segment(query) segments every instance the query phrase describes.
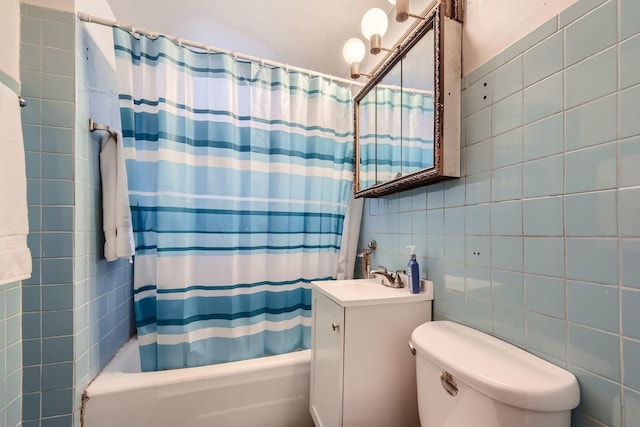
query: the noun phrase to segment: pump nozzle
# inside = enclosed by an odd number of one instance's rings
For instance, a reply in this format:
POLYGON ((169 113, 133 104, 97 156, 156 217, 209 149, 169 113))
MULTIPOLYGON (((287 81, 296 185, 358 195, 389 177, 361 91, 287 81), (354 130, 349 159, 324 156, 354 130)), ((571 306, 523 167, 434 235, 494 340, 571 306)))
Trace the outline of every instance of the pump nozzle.
POLYGON ((410 255, 415 255, 415 246, 413 245, 407 245, 409 246, 405 246, 410 249, 410 255))

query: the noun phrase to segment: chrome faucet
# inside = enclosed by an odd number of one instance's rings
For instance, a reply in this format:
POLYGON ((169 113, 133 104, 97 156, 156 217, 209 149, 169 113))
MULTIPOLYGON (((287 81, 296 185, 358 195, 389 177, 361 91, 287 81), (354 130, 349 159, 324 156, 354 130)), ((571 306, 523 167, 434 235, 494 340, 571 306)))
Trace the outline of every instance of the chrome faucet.
POLYGON ((404 283, 402 279, 402 275, 407 273, 403 270, 399 270, 394 273, 389 272, 386 267, 382 266, 378 266, 378 268, 371 270, 369 274, 369 278, 372 278, 377 275, 382 275, 387 279, 388 285, 383 279, 382 283, 383 285, 394 288, 400 288, 404 287, 404 283))

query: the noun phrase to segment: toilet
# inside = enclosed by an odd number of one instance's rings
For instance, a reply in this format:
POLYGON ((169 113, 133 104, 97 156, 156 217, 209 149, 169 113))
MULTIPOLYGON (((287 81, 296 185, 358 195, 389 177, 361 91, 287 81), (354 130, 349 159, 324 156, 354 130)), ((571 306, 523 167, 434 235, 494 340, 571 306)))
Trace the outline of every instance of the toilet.
POLYGON ((575 377, 569 372, 492 336, 450 321, 435 321, 420 325, 412 333, 410 346, 415 349, 419 419, 422 427, 569 427, 571 423, 571 410, 578 405, 580 398, 579 386, 575 377))

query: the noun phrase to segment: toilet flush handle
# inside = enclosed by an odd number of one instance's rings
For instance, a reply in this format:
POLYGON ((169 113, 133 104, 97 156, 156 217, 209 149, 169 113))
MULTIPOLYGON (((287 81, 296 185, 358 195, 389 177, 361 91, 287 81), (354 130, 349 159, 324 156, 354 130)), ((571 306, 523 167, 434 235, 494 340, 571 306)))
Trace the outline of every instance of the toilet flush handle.
POLYGON ((410 350, 411 354, 415 356, 416 354, 416 350, 411 341, 408 341, 408 346, 410 350))

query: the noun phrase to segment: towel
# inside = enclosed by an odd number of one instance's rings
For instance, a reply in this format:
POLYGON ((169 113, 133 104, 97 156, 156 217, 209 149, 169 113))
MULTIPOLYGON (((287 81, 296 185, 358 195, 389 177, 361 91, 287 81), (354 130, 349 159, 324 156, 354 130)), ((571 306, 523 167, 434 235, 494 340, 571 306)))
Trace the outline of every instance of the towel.
POLYGON ((100 155, 100 164, 102 184, 103 206, 103 228, 105 236, 104 255, 107 261, 114 261, 120 258, 128 259, 131 264, 135 249, 128 193, 128 187, 122 137, 120 131, 113 130, 106 132, 102 140, 100 155))
POLYGON ((0 284, 10 283, 30 277, 32 267, 30 251, 27 246, 28 223, 25 160, 21 122, 20 108, 17 95, 5 85, 0 84, 0 146, 1 153, 0 158, 0 284))

